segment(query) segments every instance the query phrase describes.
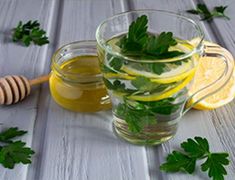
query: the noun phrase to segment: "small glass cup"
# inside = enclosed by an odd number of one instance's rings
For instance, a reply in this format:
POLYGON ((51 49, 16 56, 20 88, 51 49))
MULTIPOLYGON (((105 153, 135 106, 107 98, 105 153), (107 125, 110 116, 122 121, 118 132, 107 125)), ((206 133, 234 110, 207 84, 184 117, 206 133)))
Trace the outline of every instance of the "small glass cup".
POLYGON ((109 92, 113 107, 113 116, 114 118, 113 125, 116 132, 119 136, 128 141, 135 144, 150 145, 154 145, 162 143, 168 140, 174 136, 177 130, 178 123, 183 114, 191 108, 196 103, 206 97, 214 93, 226 84, 232 75, 234 63, 233 59, 228 51, 222 48, 215 46, 207 46, 203 44, 204 34, 198 24, 189 18, 169 12, 160 10, 139 10, 122 13, 109 18, 100 24, 96 32, 96 37, 98 45, 98 55, 105 84, 109 92), (122 54, 120 48, 116 45, 124 34, 127 34, 129 26, 135 19, 145 14, 148 18, 148 32, 153 35, 163 32, 172 32, 178 43, 175 48, 180 49, 184 54, 173 58, 163 59, 145 59, 122 54), (189 96, 188 91, 194 76, 198 64, 198 60, 202 55, 213 57, 221 57, 221 60, 225 66, 225 70, 215 82, 189 96), (194 96, 199 97, 197 102, 188 107, 184 105, 194 96), (208 89, 213 92, 208 95, 208 89))
POLYGON ((52 58, 52 69, 49 81, 51 94, 56 103, 64 108, 72 111, 85 112, 93 112, 110 109, 111 107, 111 103, 102 79, 102 75, 100 71, 97 55, 96 41, 80 41, 78 42, 73 42, 62 47, 55 52, 52 58))

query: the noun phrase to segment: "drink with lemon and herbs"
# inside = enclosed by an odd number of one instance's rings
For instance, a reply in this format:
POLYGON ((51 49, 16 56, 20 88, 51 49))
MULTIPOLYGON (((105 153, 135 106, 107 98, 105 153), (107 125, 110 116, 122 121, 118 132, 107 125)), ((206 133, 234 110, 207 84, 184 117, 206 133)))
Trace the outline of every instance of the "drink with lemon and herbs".
POLYGON ((114 119, 114 126, 116 133, 126 140, 138 144, 146 144, 151 145, 161 143, 171 138, 176 133, 178 121, 182 114, 185 104, 187 98, 188 86, 193 78, 197 61, 199 57, 198 53, 190 54, 194 48, 188 41, 177 38, 170 32, 162 32, 158 34, 147 32, 147 16, 143 15, 131 23, 128 33, 116 36, 106 41, 107 50, 98 45, 98 55, 105 85, 108 89, 112 103, 114 119))
POLYGON ((118 135, 131 143, 149 145, 159 144, 166 141, 175 135, 178 123, 183 114, 197 103, 202 108, 214 108, 232 100, 234 89, 233 82, 227 83, 233 73, 234 62, 230 53, 217 45, 208 45, 203 42, 204 35, 199 25, 189 18, 170 12, 158 10, 138 10, 119 14, 107 19, 97 28, 96 37, 98 45, 98 55, 105 85, 108 89, 112 103, 114 119, 113 124, 115 130, 118 135), (229 95, 214 94, 213 97, 208 97, 226 85, 225 92, 229 91, 229 95), (221 64, 209 57, 220 57, 221 64), (202 54, 209 59, 205 64, 205 59, 201 59, 202 54), (197 79, 191 83, 194 77, 197 79), (206 78, 203 76, 209 77, 210 81, 206 78), (212 75, 216 72, 216 76, 212 75), (221 99, 226 100, 221 102, 221 99))
MULTIPOLYGON (((116 131, 120 136, 134 143, 157 144, 170 138, 175 134, 177 127, 177 122, 181 115, 187 98, 188 86, 194 76, 195 68, 198 56, 194 55, 182 60, 165 62, 164 60, 160 61, 152 59, 141 59, 141 57, 128 56, 135 60, 131 61, 127 59, 122 59, 118 56, 112 55, 107 52, 106 56, 100 47, 99 52, 101 63, 101 67, 104 77, 104 81, 112 99, 114 116, 114 123, 116 131)), ((180 52, 186 53, 190 52, 194 47, 187 42, 177 38, 177 45, 170 47, 171 52, 176 50, 180 52)), ((116 45, 123 36, 119 36, 108 41, 109 46, 121 52, 120 50, 116 45)))

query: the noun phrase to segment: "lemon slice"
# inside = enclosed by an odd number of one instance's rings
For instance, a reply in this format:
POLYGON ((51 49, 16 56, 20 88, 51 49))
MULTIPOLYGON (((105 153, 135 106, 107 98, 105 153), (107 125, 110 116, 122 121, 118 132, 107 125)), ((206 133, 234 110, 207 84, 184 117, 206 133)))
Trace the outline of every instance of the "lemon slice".
MULTIPOLYGON (((195 68, 193 68, 176 76, 168 77, 161 78, 161 76, 149 72, 137 70, 129 67, 127 66, 123 66, 122 70, 123 70, 127 73, 108 73, 104 74, 104 77, 108 79, 110 78, 113 79, 121 79, 132 80, 136 78, 136 76, 146 76, 144 77, 150 78, 151 82, 162 84, 167 84, 180 81, 191 75, 193 75, 195 72, 195 68)), ((171 74, 174 74, 174 72, 181 71, 187 69, 191 68, 190 67, 188 64, 187 67, 182 68, 175 70, 171 74)), ((167 73, 169 74, 171 73, 167 73)), ((171 75, 167 75, 169 76, 171 75)))
POLYGON ((193 76, 195 72, 196 69, 194 68, 190 70, 179 75, 167 78, 157 79, 151 79, 152 82, 155 82, 161 84, 166 84, 180 81, 184 79, 189 76, 193 76))
POLYGON ((195 68, 191 68, 191 62, 188 63, 183 63, 181 64, 183 65, 179 66, 171 71, 164 73, 160 75, 155 74, 150 72, 142 71, 128 66, 124 66, 123 65, 122 70, 131 75, 127 77, 127 79, 131 79, 134 77, 130 77, 133 76, 143 76, 151 79, 152 82, 163 84, 166 84, 180 81, 193 74, 194 74, 195 70, 195 68), (178 72, 183 72, 181 73, 178 72))
POLYGON ((105 76, 104 77, 108 79, 111 78, 109 79, 114 79, 112 78, 117 79, 117 78, 120 79, 132 80, 136 78, 132 76, 127 75, 129 74, 117 73, 107 73, 103 75, 105 76))
MULTIPOLYGON (((214 82, 223 73, 225 66, 225 65, 221 59, 216 57, 201 57, 199 61, 198 67, 196 71, 194 81, 189 91, 189 95, 193 94, 204 87, 214 82)), ((208 97, 196 104, 193 108, 201 110, 209 110, 217 108, 222 106, 232 101, 234 97, 235 93, 235 71, 227 84, 216 93, 208 97)), ((193 96, 189 104, 192 104, 196 102, 201 97, 193 96)), ((214 89, 210 88, 209 87, 206 93, 207 94, 214 91, 214 89)), ((210 42, 205 41, 204 43, 207 45, 211 45, 213 44, 210 42)))
POLYGON ((184 80, 184 81, 177 86, 165 92, 161 93, 156 93, 148 95, 132 95, 128 97, 129 99, 141 101, 156 101, 167 98, 178 92, 184 88, 193 78, 193 74, 189 76, 184 80))

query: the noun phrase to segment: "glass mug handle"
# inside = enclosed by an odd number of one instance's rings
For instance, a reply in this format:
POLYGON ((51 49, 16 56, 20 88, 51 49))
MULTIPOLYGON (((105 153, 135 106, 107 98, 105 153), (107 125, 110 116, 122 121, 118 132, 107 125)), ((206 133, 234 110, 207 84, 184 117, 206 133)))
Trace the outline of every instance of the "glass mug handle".
POLYGON ((197 101, 194 102, 185 108, 184 113, 183 111, 184 114, 199 102, 204 99, 220 90, 223 86, 227 84, 233 73, 234 69, 234 62, 233 57, 229 51, 217 45, 204 45, 204 55, 202 56, 209 57, 220 57, 221 61, 223 61, 225 64, 225 68, 223 72, 220 76, 220 77, 210 84, 204 87, 193 94, 188 98, 187 102, 191 102, 190 101, 194 96, 198 96, 199 97, 197 101), (208 91, 208 89, 213 89, 212 91, 208 91))

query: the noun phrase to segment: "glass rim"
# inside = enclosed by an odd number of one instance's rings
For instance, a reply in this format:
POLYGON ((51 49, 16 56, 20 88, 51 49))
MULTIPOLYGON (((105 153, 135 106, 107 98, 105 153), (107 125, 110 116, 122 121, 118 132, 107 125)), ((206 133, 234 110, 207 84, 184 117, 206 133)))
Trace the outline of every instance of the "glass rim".
POLYGON ((120 13, 114 15, 106 19, 99 24, 96 31, 96 40, 99 46, 103 48, 110 54, 121 58, 129 61, 147 63, 156 63, 156 59, 144 59, 138 60, 124 55, 109 48, 109 47, 105 41, 102 41, 102 39, 100 33, 102 27, 108 22, 118 17, 129 14, 134 13, 152 13, 157 12, 176 17, 183 19, 188 22, 194 25, 199 34, 199 40, 198 42, 193 49, 193 50, 188 53, 172 58, 162 59, 158 59, 157 62, 173 62, 178 61, 189 58, 190 57, 197 52, 197 49, 201 49, 200 48, 204 39, 205 35, 198 23, 197 23, 192 19, 182 15, 178 14, 177 13, 165 10, 151 9, 141 9, 137 10, 133 10, 120 13))
MULTIPOLYGON (((51 63, 52 71, 54 70, 63 78, 70 81, 75 81, 70 78, 65 77, 67 76, 71 76, 76 77, 82 79, 87 78, 85 77, 96 78, 102 78, 102 76, 101 72, 93 75, 82 75, 78 73, 66 72, 63 71, 60 67, 60 66, 56 60, 57 60, 57 58, 56 56, 64 49, 68 48, 70 46, 74 45, 78 45, 82 47, 85 47, 90 48, 87 46, 94 46, 95 49, 97 49, 96 46, 96 40, 84 40, 80 41, 76 41, 68 43, 60 47, 53 53, 51 63)), ((94 56, 98 58, 97 52, 95 55, 88 54, 86 55, 94 56)))

